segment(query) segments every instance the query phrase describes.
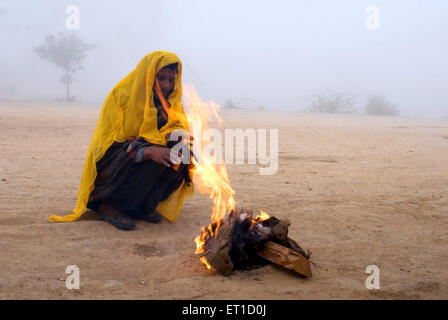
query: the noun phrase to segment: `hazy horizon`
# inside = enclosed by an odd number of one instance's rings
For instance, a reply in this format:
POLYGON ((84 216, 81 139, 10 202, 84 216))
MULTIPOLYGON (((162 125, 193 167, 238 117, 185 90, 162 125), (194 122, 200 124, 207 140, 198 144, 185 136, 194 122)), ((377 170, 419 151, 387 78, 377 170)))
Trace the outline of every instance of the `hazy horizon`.
POLYGON ((65 95, 64 85, 59 82, 62 72, 50 63, 39 58, 33 48, 43 43, 46 35, 62 33, 74 33, 87 43, 97 45, 87 55, 71 91, 78 101, 101 104, 114 85, 130 72, 144 55, 154 50, 167 50, 177 53, 184 66, 183 81, 194 85, 200 96, 206 100, 213 100, 222 105, 227 100, 232 100, 236 105, 253 108, 263 105, 269 110, 302 110, 308 106, 308 98, 312 91, 328 88, 358 95, 357 106, 362 114, 368 96, 375 94, 383 95, 400 109, 403 116, 440 118, 448 116, 448 95, 446 91, 448 64, 448 22, 445 16, 448 12, 448 2, 442 0, 426 2, 409 0, 389 1, 347 1, 343 2, 323 1, 228 1, 224 2, 190 1, 129 1, 125 3, 105 1, 13 1, 7 0, 0 4, 1 34, 4 44, 1 53, 0 99, 63 99, 65 95), (77 5, 80 11, 80 30, 67 30, 65 23, 68 16, 65 12, 67 5, 77 5), (379 29, 368 29, 366 7, 373 5, 379 9, 379 29))

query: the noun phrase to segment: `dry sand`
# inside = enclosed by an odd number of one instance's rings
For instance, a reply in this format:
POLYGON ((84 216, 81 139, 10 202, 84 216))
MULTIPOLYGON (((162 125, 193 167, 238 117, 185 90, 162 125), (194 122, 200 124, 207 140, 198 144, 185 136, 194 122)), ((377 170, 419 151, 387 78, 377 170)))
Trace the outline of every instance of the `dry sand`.
POLYGON ((205 269, 194 253, 193 239, 210 218, 211 202, 206 195, 197 194, 186 202, 178 221, 173 224, 166 221, 159 225, 138 222, 136 231, 120 231, 89 212, 79 222, 50 224, 46 221, 50 214, 67 214, 74 208, 84 159, 100 109, 97 105, 0 102, 0 299, 299 299, 448 299, 448 259, 448 121, 417 120, 398 118, 355 116, 339 116, 223 110, 225 127, 279 128, 279 170, 275 176, 258 175, 258 165, 232 165, 228 167, 238 206, 265 210, 272 215, 291 220, 290 236, 312 252, 313 279, 306 280, 273 265, 250 271, 239 271, 228 277, 217 275, 205 269), (67 265, 78 265, 82 281, 80 290, 68 290, 65 285, 67 265), (367 290, 365 268, 373 263, 380 268, 380 290, 367 290))

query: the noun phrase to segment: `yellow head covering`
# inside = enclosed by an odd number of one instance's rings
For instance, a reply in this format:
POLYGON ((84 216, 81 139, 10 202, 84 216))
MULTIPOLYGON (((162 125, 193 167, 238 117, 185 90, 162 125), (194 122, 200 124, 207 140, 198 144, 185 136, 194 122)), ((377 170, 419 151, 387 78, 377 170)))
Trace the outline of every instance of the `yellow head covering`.
MULTIPOLYGON (((61 217, 53 215, 49 217, 49 222, 73 221, 78 220, 86 209, 90 193, 94 188, 94 182, 97 175, 96 164, 103 156, 114 141, 123 142, 130 138, 141 137, 154 144, 166 145, 166 135, 176 129, 184 129, 188 131, 188 122, 181 102, 182 94, 182 65, 178 56, 173 53, 165 51, 154 51, 144 57, 133 71, 116 85, 108 95, 103 105, 88 151, 85 162, 77 201, 77 205, 72 214, 61 217), (153 101, 153 87, 156 75, 163 67, 178 62, 178 71, 173 91, 167 100, 171 104, 167 124, 159 130, 157 126, 157 110, 153 101)), ((177 218, 181 209, 183 200, 187 198, 193 194, 193 185, 189 186, 184 182, 170 197, 158 205, 157 211, 173 223, 177 218)))

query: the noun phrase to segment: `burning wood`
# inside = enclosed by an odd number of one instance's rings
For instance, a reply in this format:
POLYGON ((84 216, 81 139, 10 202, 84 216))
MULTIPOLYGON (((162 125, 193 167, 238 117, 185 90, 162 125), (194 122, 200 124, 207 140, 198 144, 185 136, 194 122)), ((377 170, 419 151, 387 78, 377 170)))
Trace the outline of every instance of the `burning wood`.
POLYGON ((209 135, 203 133, 209 128, 209 124, 214 117, 220 125, 222 121, 218 114, 219 106, 213 102, 206 103, 201 99, 193 88, 185 87, 184 93, 185 104, 188 109, 187 115, 190 129, 195 137, 202 137, 201 143, 193 145, 194 153, 200 156, 200 162, 196 157, 193 161, 194 167, 194 181, 196 189, 201 193, 208 194, 213 201, 213 206, 210 226, 202 228, 202 233, 195 238, 196 246, 196 254, 200 254, 200 259, 208 269, 213 268, 225 275, 229 275, 236 269, 247 269, 257 265, 264 265, 269 261, 295 271, 308 277, 312 276, 308 261, 309 253, 305 253, 297 243, 288 237, 289 221, 276 219, 263 212, 253 218, 253 212, 249 210, 237 210, 234 197, 235 191, 231 186, 225 164, 221 159, 215 159, 215 152, 211 155, 210 150, 215 150, 209 135), (217 160, 221 160, 218 165, 217 160))
POLYGON ((210 224, 207 228, 203 228, 202 233, 196 239, 197 248, 196 253, 201 256, 201 260, 208 268, 212 268, 224 275, 229 275, 236 269, 249 269, 255 266, 265 265, 269 261, 308 277, 312 277, 309 261, 310 253, 305 251, 293 240, 288 237, 288 228, 291 223, 287 220, 280 220, 274 217, 270 217, 263 212, 253 219, 253 212, 249 210, 240 210, 236 209, 220 221, 210 224))

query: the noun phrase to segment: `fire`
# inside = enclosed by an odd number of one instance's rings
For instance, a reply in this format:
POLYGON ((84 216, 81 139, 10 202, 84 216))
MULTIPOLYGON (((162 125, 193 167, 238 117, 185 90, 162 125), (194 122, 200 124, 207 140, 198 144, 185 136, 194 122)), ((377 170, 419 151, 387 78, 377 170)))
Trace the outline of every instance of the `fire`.
POLYGON ((259 214, 254 218, 256 219, 251 219, 251 224, 250 229, 251 229, 256 225, 254 224, 259 223, 266 220, 270 218, 270 217, 265 211, 261 210, 260 209, 260 214, 259 214))
POLYGON ((202 231, 201 235, 197 236, 194 240, 196 244, 196 249, 195 254, 199 254, 204 252, 204 248, 203 247, 205 243, 205 235, 207 234, 204 227, 202 227, 202 231))
MULTIPOLYGON (((204 194, 208 194, 214 205, 212 210, 211 223, 219 222, 228 213, 235 208, 234 191, 230 184, 225 164, 218 164, 217 160, 222 163, 221 159, 217 159, 213 156, 208 151, 213 148, 213 143, 210 138, 203 134, 206 130, 210 129, 210 122, 216 120, 219 126, 223 123, 222 118, 218 115, 219 105, 213 102, 205 102, 201 99, 192 86, 184 86, 184 99, 187 110, 187 116, 191 133, 196 138, 193 152, 200 155, 200 161, 194 160, 195 167, 194 172, 194 180, 195 186, 200 193, 204 194)), ((196 248, 195 254, 199 254, 204 252, 204 247, 206 236, 216 236, 220 228, 218 223, 213 231, 212 224, 211 224, 206 228, 203 227, 200 235, 195 238, 196 248)), ((201 257, 201 261, 210 269, 211 267, 205 257, 201 257)))
POLYGON ((224 120, 218 115, 219 105, 213 102, 204 102, 198 95, 192 86, 185 86, 184 93, 185 104, 187 108, 187 115, 189 124, 193 137, 197 137, 194 144, 194 148, 193 152, 200 155, 200 162, 194 161, 195 166, 194 183, 199 192, 203 194, 208 194, 214 203, 212 212, 211 221, 215 222, 220 220, 235 207, 235 203, 234 196, 235 192, 231 187, 225 164, 218 164, 217 160, 221 163, 223 163, 222 159, 216 159, 214 155, 211 155, 209 151, 213 149, 213 142, 204 132, 210 128, 209 124, 214 118, 220 126, 224 120))
POLYGON ((209 269, 211 269, 211 265, 210 265, 205 257, 201 257, 200 260, 200 261, 206 265, 207 269, 211 270, 209 269))
MULTIPOLYGON (((219 127, 223 122, 218 113, 219 109, 219 105, 213 102, 205 102, 201 99, 192 86, 184 86, 184 98, 191 135, 195 138, 193 151, 196 155, 200 155, 200 161, 193 160, 195 165, 194 174, 194 183, 197 190, 203 194, 208 194, 213 201, 213 207, 211 217, 211 222, 207 228, 202 227, 202 232, 194 239, 196 246, 195 254, 199 254, 204 253, 204 246, 205 242, 208 237, 216 237, 220 226, 219 222, 236 207, 234 196, 235 192, 231 186, 226 167, 222 159, 217 159, 211 154, 210 149, 214 150, 213 142, 204 132, 210 128, 210 123, 215 119, 219 127)), ((255 223, 267 220, 269 216, 265 211, 261 211, 253 221, 252 227, 255 223)), ((207 269, 211 269, 211 265, 203 255, 200 259, 207 269)))
POLYGON ((264 221, 270 218, 270 217, 265 211, 261 210, 260 209, 260 214, 256 216, 255 220, 258 221, 264 221))

